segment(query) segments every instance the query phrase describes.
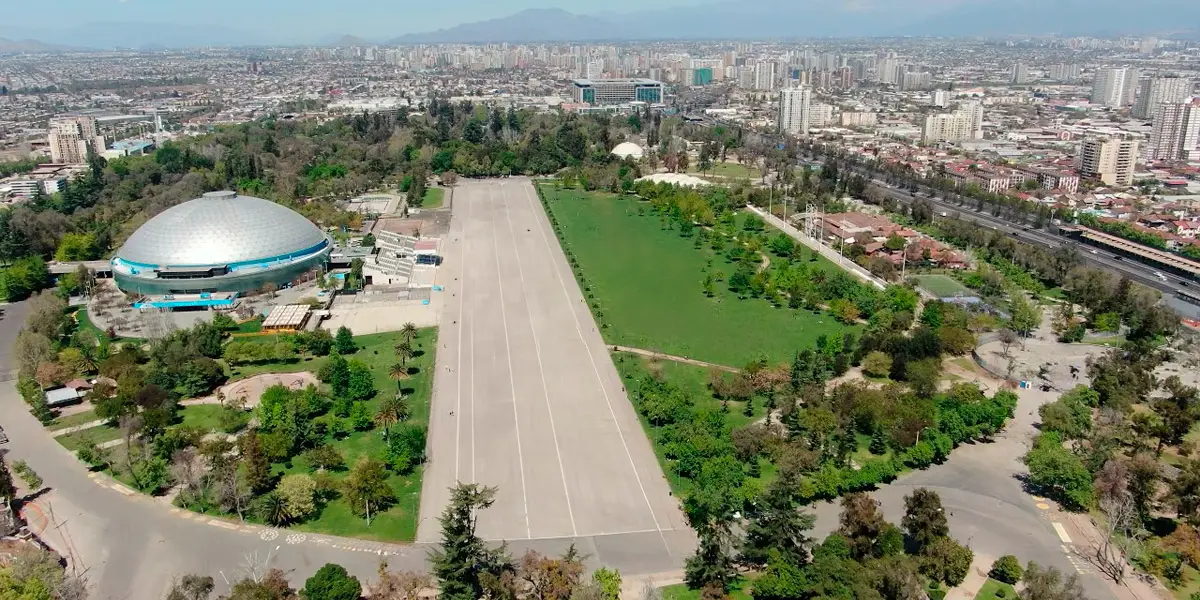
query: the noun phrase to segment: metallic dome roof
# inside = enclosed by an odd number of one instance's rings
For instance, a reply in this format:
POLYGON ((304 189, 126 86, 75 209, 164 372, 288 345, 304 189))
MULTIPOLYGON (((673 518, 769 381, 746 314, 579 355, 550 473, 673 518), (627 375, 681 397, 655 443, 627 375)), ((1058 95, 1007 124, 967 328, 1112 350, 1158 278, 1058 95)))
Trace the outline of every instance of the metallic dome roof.
POLYGON ((117 258, 130 262, 167 267, 227 265, 276 258, 312 248, 327 240, 325 234, 303 216, 281 205, 260 198, 239 195, 231 191, 205 193, 202 197, 174 206, 153 217, 134 232, 116 254, 117 258))

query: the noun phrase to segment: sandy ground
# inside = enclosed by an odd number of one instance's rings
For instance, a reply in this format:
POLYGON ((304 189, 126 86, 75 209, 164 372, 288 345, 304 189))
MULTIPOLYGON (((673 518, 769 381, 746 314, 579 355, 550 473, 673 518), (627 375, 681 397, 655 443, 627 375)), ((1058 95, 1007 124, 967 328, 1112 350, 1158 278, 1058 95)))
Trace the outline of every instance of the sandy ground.
POLYGON ((448 488, 458 480, 498 487, 495 505, 480 516, 479 533, 487 539, 556 540, 590 538, 585 545, 622 553, 639 552, 665 571, 682 563, 694 540, 654 456, 541 207, 529 180, 515 179, 463 182, 455 192, 455 211, 439 279, 446 288, 431 423, 431 462, 425 473, 418 540, 435 540, 438 534, 436 517, 448 501, 448 488))

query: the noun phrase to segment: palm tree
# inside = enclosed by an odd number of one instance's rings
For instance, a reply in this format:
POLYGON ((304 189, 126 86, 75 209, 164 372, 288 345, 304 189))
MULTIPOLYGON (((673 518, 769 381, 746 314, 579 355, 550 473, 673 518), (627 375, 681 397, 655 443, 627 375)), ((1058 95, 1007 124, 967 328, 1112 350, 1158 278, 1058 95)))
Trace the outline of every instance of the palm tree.
POLYGON ((396 345, 394 349, 396 354, 397 358, 401 360, 401 366, 406 365, 407 360, 413 358, 415 354, 415 351, 410 343, 406 341, 396 345))
POLYGON ((286 502, 277 492, 270 492, 262 497, 258 508, 261 517, 268 523, 272 525, 283 525, 287 523, 290 517, 286 502))
POLYGON ((409 379, 408 369, 402 364, 396 363, 389 369, 389 377, 393 380, 397 382, 399 392, 400 389, 402 381, 409 379))
POLYGON ((407 420, 410 415, 410 408, 405 398, 401 395, 397 395, 390 398, 385 398, 382 403, 375 417, 375 422, 385 428, 385 441, 388 440, 390 433, 390 426, 407 420))
POLYGON ((417 326, 412 322, 406 322, 403 326, 400 332, 405 341, 411 345, 412 341, 418 334, 417 326))

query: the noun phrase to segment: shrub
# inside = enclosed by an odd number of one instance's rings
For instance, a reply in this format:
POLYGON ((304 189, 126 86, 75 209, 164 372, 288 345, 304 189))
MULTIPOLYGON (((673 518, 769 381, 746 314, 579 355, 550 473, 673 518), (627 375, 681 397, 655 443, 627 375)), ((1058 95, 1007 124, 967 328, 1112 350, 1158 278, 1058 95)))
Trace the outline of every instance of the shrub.
POLYGON ((862 365, 863 371, 868 375, 874 377, 887 377, 891 370, 893 361, 890 356, 883 352, 879 351, 872 351, 863 358, 862 365))
POLYGON ((1017 583, 1023 575, 1024 570, 1019 560, 1014 555, 1005 555, 994 561, 988 575, 994 579, 1011 585, 1017 583))

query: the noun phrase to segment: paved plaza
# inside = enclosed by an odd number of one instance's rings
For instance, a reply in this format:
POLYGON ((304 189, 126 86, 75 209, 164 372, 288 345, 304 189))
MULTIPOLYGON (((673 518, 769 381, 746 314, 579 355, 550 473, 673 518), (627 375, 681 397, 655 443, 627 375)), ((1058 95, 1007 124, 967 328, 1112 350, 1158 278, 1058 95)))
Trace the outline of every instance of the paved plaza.
POLYGON ((659 466, 528 178, 463 182, 456 188, 454 213, 439 280, 445 288, 431 424, 431 461, 425 472, 418 540, 435 541, 438 535, 437 517, 448 501, 448 489, 456 482, 474 482, 499 488, 495 505, 480 516, 479 533, 487 539, 581 541, 581 549, 599 552, 607 547, 646 556, 637 560, 677 569, 695 541, 659 466))

